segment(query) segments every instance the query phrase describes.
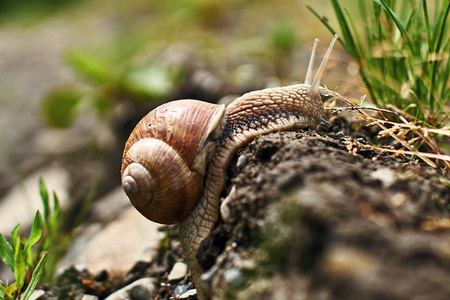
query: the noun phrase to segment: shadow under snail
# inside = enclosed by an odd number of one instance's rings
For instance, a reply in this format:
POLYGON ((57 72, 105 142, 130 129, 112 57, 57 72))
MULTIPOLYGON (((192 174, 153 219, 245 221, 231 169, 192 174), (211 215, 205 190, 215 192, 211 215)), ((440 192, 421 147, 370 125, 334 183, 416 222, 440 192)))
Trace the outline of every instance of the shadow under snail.
POLYGON ((149 220, 164 224, 180 223, 180 241, 200 299, 205 299, 200 277, 205 271, 196 259, 196 253, 200 244, 212 231, 219 217, 220 197, 226 183, 226 173, 228 166, 236 151, 249 143, 257 136, 273 132, 297 129, 315 129, 321 121, 326 122, 322 117, 324 109, 319 91, 329 91, 319 85, 325 66, 338 35, 335 35, 311 84, 311 77, 317 41, 315 41, 308 67, 305 83, 250 92, 236 99, 227 107, 195 100, 181 100, 169 102, 158 107, 146 115, 136 126, 126 143, 123 155, 121 172, 122 186, 135 208, 149 220))

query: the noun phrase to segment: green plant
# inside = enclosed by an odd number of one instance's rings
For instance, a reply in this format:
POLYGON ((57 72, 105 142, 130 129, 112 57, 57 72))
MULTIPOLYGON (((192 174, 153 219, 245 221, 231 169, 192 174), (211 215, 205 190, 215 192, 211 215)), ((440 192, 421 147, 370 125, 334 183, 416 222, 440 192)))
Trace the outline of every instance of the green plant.
POLYGON ((55 192, 53 192, 53 209, 50 205, 50 199, 47 187, 43 179, 40 177, 39 184, 40 194, 43 205, 44 216, 43 221, 43 238, 40 242, 37 249, 37 253, 48 252, 49 254, 47 267, 44 269, 43 276, 43 280, 47 282, 51 281, 56 271, 57 263, 68 245, 68 239, 71 239, 71 236, 62 234, 61 228, 63 223, 63 219, 61 216, 61 211, 60 202, 55 192))
POLYGON ((17 299, 21 299, 26 300, 30 298, 42 276, 47 259, 47 252, 41 253, 34 253, 32 247, 35 244, 40 240, 43 232, 43 223, 41 213, 37 211, 33 222, 30 234, 27 240, 21 236, 19 232, 20 223, 15 227, 11 234, 11 244, 0 233, 0 256, 7 266, 13 271, 16 281, 10 285, 8 283, 0 284, 0 300, 6 300, 14 299, 17 294, 17 299), (21 291, 24 285, 27 274, 34 269, 27 287, 22 295, 21 291), (36 261, 38 261, 35 267, 34 266, 36 261))
MULTIPOLYGON (((442 1, 438 0, 434 1, 434 9, 431 14, 428 7, 428 1, 405 0, 401 1, 389 0, 371 0, 372 6, 368 5, 369 1, 363 0, 358 1, 359 14, 351 14, 346 8, 342 8, 338 0, 330 0, 339 24, 341 37, 340 42, 357 63, 359 67, 359 72, 368 90, 371 99, 377 106, 385 108, 392 106, 410 121, 425 127, 442 128, 450 125, 450 113, 448 106, 450 99, 450 34, 448 17, 450 10, 450 2, 446 0, 442 1), (362 20, 358 20, 353 15, 360 15, 362 20)), ((321 17, 313 8, 308 7, 332 33, 337 33, 326 17, 321 17)))
POLYGON ((39 281, 51 282, 55 274, 58 262, 72 239, 73 233, 76 228, 83 220, 87 213, 87 209, 96 187, 94 187, 81 209, 79 216, 72 226, 67 230, 63 230, 69 217, 63 215, 61 210, 59 198, 53 191, 53 206, 50 205, 50 195, 42 177, 39 181, 40 194, 43 206, 43 218, 39 211, 37 211, 32 226, 31 232, 27 240, 21 237, 19 231, 20 224, 15 227, 11 235, 11 245, 0 233, 0 256, 7 266, 12 270, 15 275, 16 282, 10 285, 8 283, 0 284, 0 300, 4 300, 13 299, 16 294, 18 299, 28 299, 39 281), (34 269, 33 274, 24 293, 20 294, 21 288, 25 285, 27 276, 34 269))

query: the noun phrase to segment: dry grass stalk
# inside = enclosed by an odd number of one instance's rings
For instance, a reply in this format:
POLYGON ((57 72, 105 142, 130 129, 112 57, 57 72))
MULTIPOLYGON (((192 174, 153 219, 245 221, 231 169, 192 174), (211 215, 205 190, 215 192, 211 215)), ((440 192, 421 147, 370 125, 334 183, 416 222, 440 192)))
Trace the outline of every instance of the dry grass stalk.
MULTIPOLYGON (((422 127, 420 121, 416 120, 412 117, 391 106, 390 109, 381 109, 376 107, 356 106, 351 102, 335 92, 326 91, 328 95, 335 99, 343 101, 349 105, 348 107, 337 107, 335 101, 331 101, 331 104, 326 107, 334 112, 340 113, 344 111, 351 111, 357 119, 364 121, 366 126, 377 126, 382 129, 378 134, 378 138, 390 137, 397 141, 402 147, 401 149, 393 149, 385 146, 379 147, 371 145, 372 149, 399 154, 417 156, 433 168, 437 168, 443 165, 444 172, 448 173, 450 170, 450 156, 445 154, 436 141, 435 136, 439 134, 450 138, 450 128, 434 128, 422 127), (386 114, 395 115, 402 122, 396 122, 386 116, 386 114), (421 152, 416 150, 423 146, 427 147, 432 150, 429 152, 421 152), (367 110, 378 112, 379 116, 375 117, 366 113, 367 110)), ((364 103, 364 98, 362 98, 360 103, 364 103)))

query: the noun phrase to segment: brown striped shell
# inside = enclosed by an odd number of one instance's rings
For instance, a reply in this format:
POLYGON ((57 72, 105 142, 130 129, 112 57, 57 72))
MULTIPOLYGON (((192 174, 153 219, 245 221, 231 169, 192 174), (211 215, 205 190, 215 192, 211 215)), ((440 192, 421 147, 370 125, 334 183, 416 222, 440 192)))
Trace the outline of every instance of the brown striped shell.
POLYGON ((164 224, 172 224, 181 221, 192 211, 203 191, 203 180, 207 163, 215 149, 215 139, 221 134, 225 119, 225 105, 219 105, 193 100, 178 100, 161 105, 146 115, 137 125, 131 134, 125 146, 122 161, 121 175, 122 185, 132 204, 141 214, 152 221, 164 224))

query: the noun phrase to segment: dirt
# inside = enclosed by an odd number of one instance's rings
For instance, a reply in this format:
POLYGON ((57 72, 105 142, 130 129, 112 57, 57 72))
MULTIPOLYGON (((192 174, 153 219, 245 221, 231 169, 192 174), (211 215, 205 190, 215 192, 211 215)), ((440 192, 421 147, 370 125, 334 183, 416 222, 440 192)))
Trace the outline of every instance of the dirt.
POLYGON ((390 154, 372 150, 363 138, 355 138, 339 133, 326 132, 329 128, 322 125, 320 131, 275 133, 260 137, 239 152, 230 169, 229 192, 221 206, 222 218, 210 239, 204 242, 197 256, 208 270, 207 283, 213 299, 450 299, 450 239, 448 222, 450 198, 450 179, 416 160, 393 158, 390 154))
MULTIPOLYGON (((207 270, 205 283, 212 299, 450 299, 450 225, 448 221, 450 204, 450 180, 448 176, 421 163, 416 159, 397 157, 371 149, 370 145, 377 140, 367 127, 352 134, 346 120, 336 117, 331 126, 320 125, 317 131, 282 132, 261 136, 239 151, 230 167, 228 185, 221 207, 221 217, 211 237, 203 242, 197 256, 207 270)), ((174 289, 181 286, 185 289, 193 288, 190 275, 177 282, 168 282, 167 275, 175 262, 183 259, 175 227, 171 226, 161 229, 167 231, 167 238, 161 245, 159 259, 149 263, 139 261, 125 278, 109 278, 107 274, 87 275, 83 273, 75 276, 82 291, 103 299, 115 290, 142 277, 156 277, 160 288, 156 299, 168 299, 175 296, 174 289)), ((57 297, 74 286, 67 287, 55 285, 50 294, 57 297)))

